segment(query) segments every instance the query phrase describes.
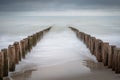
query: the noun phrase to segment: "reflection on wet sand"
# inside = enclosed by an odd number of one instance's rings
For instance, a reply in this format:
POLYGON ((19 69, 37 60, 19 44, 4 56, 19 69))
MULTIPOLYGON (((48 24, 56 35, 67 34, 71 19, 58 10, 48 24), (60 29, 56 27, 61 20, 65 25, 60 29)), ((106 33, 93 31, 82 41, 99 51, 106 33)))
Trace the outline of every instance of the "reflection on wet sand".
POLYGON ((33 71, 36 71, 34 70, 27 70, 29 71, 21 72, 13 72, 10 77, 5 77, 4 80, 31 80, 31 76, 33 71))
POLYGON ((23 73, 12 76, 12 80, 105 80, 103 79, 110 80, 120 80, 120 75, 118 74, 114 74, 114 72, 113 72, 105 67, 104 67, 102 63, 95 63, 91 61, 86 61, 87 64, 85 64, 90 70, 91 71, 87 72, 82 73, 84 72, 80 69, 79 61, 71 61, 73 62, 69 62, 61 65, 56 65, 49 67, 39 67, 39 69, 37 70, 30 70, 23 73), (81 70, 81 72, 79 71, 81 70))
POLYGON ((31 80, 32 70, 28 71, 27 71, 21 74, 16 75, 12 76, 12 79, 15 80, 31 80))

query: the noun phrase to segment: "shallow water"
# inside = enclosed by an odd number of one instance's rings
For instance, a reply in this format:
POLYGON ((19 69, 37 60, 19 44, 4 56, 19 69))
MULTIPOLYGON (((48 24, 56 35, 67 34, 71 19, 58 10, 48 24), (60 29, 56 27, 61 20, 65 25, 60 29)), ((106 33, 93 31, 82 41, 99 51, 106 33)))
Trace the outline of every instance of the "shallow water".
MULTIPOLYGON (((36 70, 38 71, 33 71, 31 76, 32 76, 33 79, 30 80, 33 80, 38 79, 51 78, 62 77, 71 76, 88 73, 90 72, 90 68, 86 67, 86 60, 91 60, 95 62, 97 62, 96 59, 90 52, 83 43, 78 40, 76 36, 71 30, 67 28, 63 31, 64 30, 58 31, 56 31, 56 28, 53 28, 37 45, 27 56, 25 60, 23 60, 18 66, 17 64, 16 72, 9 74, 12 76, 16 76, 14 75, 19 74, 26 71, 32 70, 36 70), (58 67, 55 68, 55 66, 56 66, 58 67), (63 65, 65 66, 62 66, 63 65), (53 68, 54 67, 54 70, 53 68), (54 71, 51 71, 52 70, 54 71)), ((23 80, 25 79, 20 79, 23 80)), ((27 80, 29 80, 28 78, 27 80)))
POLYGON ((26 59, 21 62, 17 67, 15 72, 11 73, 10 74, 9 78, 12 80, 81 80, 79 79, 86 80, 104 80, 102 79, 111 80, 118 80, 120 79, 120 75, 117 75, 106 67, 104 67, 102 63, 97 63, 96 58, 93 56, 82 42, 78 40, 74 33, 70 30, 66 28, 63 32, 63 30, 56 31, 56 28, 54 28, 36 45, 38 46, 34 47, 32 51, 27 55, 26 59))

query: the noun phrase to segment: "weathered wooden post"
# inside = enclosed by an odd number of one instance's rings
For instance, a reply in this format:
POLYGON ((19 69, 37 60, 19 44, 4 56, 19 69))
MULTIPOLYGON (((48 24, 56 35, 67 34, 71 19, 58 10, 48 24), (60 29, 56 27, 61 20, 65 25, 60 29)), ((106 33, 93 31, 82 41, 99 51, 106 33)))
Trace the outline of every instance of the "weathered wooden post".
POLYGON ((116 48, 115 53, 114 57, 115 55, 115 71, 116 73, 120 73, 119 68, 120 68, 119 63, 120 63, 119 60, 120 48, 116 48))
POLYGON ((91 37, 90 42, 90 51, 93 55, 92 51, 93 53, 93 37, 91 37))
POLYGON ((87 45, 86 43, 88 49, 89 47, 89 39, 90 35, 87 34, 87 43, 86 41, 87 45))
POLYGON ((82 41, 82 32, 80 32, 80 38, 82 41))
POLYGON ((38 33, 38 41, 40 41, 41 37, 41 33, 39 31, 38 33))
POLYGON ((118 67, 116 72, 119 73, 120 73, 120 50, 118 53, 118 67))
POLYGON ((85 38, 84 33, 82 33, 82 39, 84 43, 85 38))
POLYGON ((19 63, 19 59, 21 55, 19 54, 20 52, 19 46, 19 42, 15 42, 14 44, 15 48, 15 60, 17 65, 19 63))
POLYGON ((108 59, 108 68, 112 68, 112 64, 113 60, 114 49, 116 46, 115 45, 111 45, 109 48, 108 59))
POLYGON ((22 59, 22 54, 20 46, 20 42, 18 46, 17 45, 19 52, 19 61, 23 60, 22 59))
POLYGON ((116 51, 116 47, 114 48, 113 49, 113 55, 112 66, 112 70, 115 71, 115 59, 116 59, 115 55, 116 51))
POLYGON ((42 31, 40 31, 39 34, 39 41, 42 39, 43 35, 42 31))
POLYGON ((4 58, 4 62, 3 71, 3 75, 4 77, 8 76, 9 68, 8 70, 9 66, 8 60, 9 62, 8 56, 9 58, 8 53, 8 49, 2 49, 1 51, 3 52, 4 58))
POLYGON ((94 54, 95 46, 95 40, 96 38, 95 37, 91 37, 91 53, 94 54))
POLYGON ((3 72, 4 70, 3 71, 4 67, 3 69, 4 65, 4 56, 2 50, 0 53, 0 80, 3 80, 3 72))
POLYGON ((26 55, 25 48, 25 40, 21 40, 20 42, 22 55, 22 58, 25 59, 25 53, 26 55))
POLYGON ((35 46, 36 42, 35 34, 32 35, 33 39, 33 46, 35 46))
POLYGON ((43 37, 43 31, 40 31, 40 39, 44 38, 43 37))
POLYGON ((26 39, 22 39, 24 40, 24 45, 23 43, 25 50, 25 56, 29 50, 29 47, 28 38, 24 38, 26 39))
POLYGON ((34 38, 32 34, 31 38, 32 48, 34 45, 34 38))
POLYGON ((34 33, 36 34, 36 37, 38 43, 38 32, 34 33))
POLYGON ((84 42, 86 45, 87 36, 85 32, 84 35, 84 42))
POLYGON ((29 53, 31 51, 32 47, 31 41, 31 37, 29 35, 28 37, 28 47, 29 53))
POLYGON ((85 38, 84 33, 82 33, 82 40, 84 43, 85 38))
POLYGON ((102 62, 102 42, 103 44, 102 40, 97 39, 96 42, 97 40, 96 45, 96 57, 98 61, 98 62, 102 62))
POLYGON ((37 34, 35 34, 34 37, 35 43, 35 47, 37 43, 37 34))
POLYGON ((85 41, 86 46, 88 49, 87 43, 88 45, 88 35, 86 33, 85 38, 86 38, 85 41))
POLYGON ((29 36, 32 38, 30 38, 31 40, 31 45, 33 48, 34 43, 33 39, 34 41, 33 36, 34 35, 29 36))
POLYGON ((102 46, 102 59, 104 66, 107 66, 108 64, 108 51, 109 43, 103 43, 102 46))
POLYGON ((95 45, 94 43, 95 46, 94 50, 94 54, 96 57, 97 58, 98 46, 98 39, 95 39, 94 41, 95 45))
POLYGON ((93 55, 97 54, 96 53, 96 38, 94 36, 93 41, 93 55))
POLYGON ((91 53, 91 47, 92 43, 91 40, 92 42, 92 37, 90 35, 89 44, 89 49, 91 53))
POLYGON ((10 72, 15 71, 15 47, 13 45, 9 45, 8 49, 9 59, 9 71, 12 71, 10 72))
POLYGON ((41 33, 42 35, 41 31, 39 32, 37 33, 39 33, 38 40, 39 41, 40 41, 42 37, 41 33))
POLYGON ((91 36, 89 34, 88 39, 88 47, 90 51, 91 40, 91 36))

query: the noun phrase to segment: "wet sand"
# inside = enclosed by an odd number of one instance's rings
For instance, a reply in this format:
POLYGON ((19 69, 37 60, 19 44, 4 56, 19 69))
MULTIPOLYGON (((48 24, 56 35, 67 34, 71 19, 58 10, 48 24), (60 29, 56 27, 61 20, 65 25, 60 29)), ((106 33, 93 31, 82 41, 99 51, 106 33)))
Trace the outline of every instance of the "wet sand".
POLYGON ((67 62, 67 63, 56 65, 45 67, 43 67, 39 66, 38 69, 34 70, 29 70, 24 72, 24 73, 15 74, 10 78, 12 79, 4 79, 7 80, 120 80, 120 74, 115 74, 112 70, 107 68, 108 67, 103 66, 103 64, 101 63, 96 63, 91 61, 87 61, 83 62, 84 66, 85 64, 88 69, 89 71, 90 72, 86 71, 85 71, 81 69, 80 70, 79 64, 80 66, 79 61, 79 60, 77 61, 67 62))

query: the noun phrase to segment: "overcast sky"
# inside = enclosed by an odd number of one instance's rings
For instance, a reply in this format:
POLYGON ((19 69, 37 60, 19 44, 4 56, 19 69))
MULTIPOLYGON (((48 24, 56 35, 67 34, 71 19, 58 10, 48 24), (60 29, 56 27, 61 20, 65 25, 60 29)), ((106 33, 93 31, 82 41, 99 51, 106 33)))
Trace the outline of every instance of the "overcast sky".
POLYGON ((119 16, 120 14, 120 0, 0 0, 0 13, 1 13, 0 15, 6 14, 10 14, 11 12, 11 14, 16 13, 20 15, 20 14, 23 15, 23 14, 26 15, 30 15, 28 16, 35 15, 52 15, 52 16, 56 15, 60 16, 61 15, 78 15, 76 16, 83 15, 101 15, 99 14, 104 15, 115 15, 119 16))

